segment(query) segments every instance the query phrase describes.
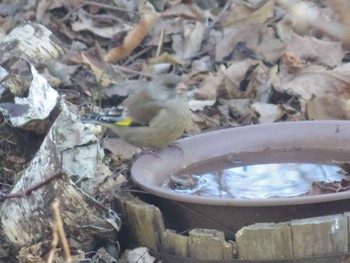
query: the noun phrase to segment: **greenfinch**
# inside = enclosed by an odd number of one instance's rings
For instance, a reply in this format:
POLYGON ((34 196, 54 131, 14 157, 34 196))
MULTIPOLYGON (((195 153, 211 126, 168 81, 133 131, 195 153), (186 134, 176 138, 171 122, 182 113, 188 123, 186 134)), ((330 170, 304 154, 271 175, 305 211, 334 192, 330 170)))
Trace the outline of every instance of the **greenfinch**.
POLYGON ((163 148, 172 143, 182 135, 189 121, 190 112, 185 94, 184 93, 185 89, 180 77, 174 74, 166 74, 156 78, 147 86, 126 98, 121 104, 125 109, 126 119, 118 120, 101 115, 93 115, 82 120, 83 121, 103 126, 115 133, 122 139, 131 144, 140 147, 163 148), (131 123, 136 123, 141 126, 130 126, 131 123))

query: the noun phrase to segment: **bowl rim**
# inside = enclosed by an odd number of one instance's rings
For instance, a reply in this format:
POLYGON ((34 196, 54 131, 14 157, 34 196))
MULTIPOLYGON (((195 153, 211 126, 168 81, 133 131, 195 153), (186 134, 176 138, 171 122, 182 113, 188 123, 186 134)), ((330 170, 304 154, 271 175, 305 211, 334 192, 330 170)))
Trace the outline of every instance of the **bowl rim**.
MULTIPOLYGON (((309 141, 307 139, 310 134, 305 133, 303 139, 303 133, 313 131, 320 137, 321 142, 331 134, 336 136, 339 142, 346 141, 350 141, 350 125, 350 121, 342 121, 326 120, 322 121, 305 121, 285 122, 253 125, 230 128, 204 133, 176 141, 176 147, 167 147, 155 153, 141 155, 134 163, 131 168, 131 179, 138 187, 147 192, 156 196, 180 202, 206 205, 225 206, 275 206, 298 205, 311 204, 336 201, 350 199, 350 191, 326 194, 307 196, 282 198, 260 199, 256 198, 244 199, 198 196, 183 193, 171 192, 163 188, 146 178, 145 174, 152 172, 152 169, 157 169, 157 166, 151 166, 159 163, 163 161, 175 160, 172 164, 176 166, 178 161, 178 169, 182 168, 180 158, 185 159, 183 151, 194 151, 201 147, 207 149, 205 143, 216 138, 218 143, 221 138, 233 137, 237 134, 258 133, 261 131, 268 132, 272 129, 282 132, 287 132, 285 139, 289 140, 293 135, 293 131, 298 131, 298 138, 302 139, 301 143, 309 141), (202 143, 196 148, 192 146, 196 144, 202 143), (176 158, 173 156, 182 156, 176 158), (148 169, 146 173, 144 169, 148 169)), ((349 153, 350 158, 350 143, 348 144, 339 144, 338 148, 344 146, 344 154, 349 153)), ((333 145, 331 140, 325 144, 333 145)))

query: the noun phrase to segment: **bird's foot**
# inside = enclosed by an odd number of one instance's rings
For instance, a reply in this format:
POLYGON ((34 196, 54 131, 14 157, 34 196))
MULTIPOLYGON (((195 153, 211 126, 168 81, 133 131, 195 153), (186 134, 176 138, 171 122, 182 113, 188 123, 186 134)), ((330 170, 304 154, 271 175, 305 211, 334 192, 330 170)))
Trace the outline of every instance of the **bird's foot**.
POLYGON ((146 154, 153 155, 155 157, 160 159, 161 158, 159 154, 157 149, 151 148, 141 148, 141 152, 140 152, 136 154, 136 158, 140 157, 141 156, 146 154))

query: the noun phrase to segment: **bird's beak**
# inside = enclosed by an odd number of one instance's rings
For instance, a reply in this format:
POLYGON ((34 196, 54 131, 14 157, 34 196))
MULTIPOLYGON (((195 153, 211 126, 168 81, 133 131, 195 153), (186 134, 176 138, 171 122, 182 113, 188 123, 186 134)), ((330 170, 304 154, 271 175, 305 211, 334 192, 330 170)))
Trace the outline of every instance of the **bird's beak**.
POLYGON ((188 87, 182 82, 181 82, 179 83, 178 83, 175 89, 177 95, 183 94, 184 93, 188 91, 188 87))

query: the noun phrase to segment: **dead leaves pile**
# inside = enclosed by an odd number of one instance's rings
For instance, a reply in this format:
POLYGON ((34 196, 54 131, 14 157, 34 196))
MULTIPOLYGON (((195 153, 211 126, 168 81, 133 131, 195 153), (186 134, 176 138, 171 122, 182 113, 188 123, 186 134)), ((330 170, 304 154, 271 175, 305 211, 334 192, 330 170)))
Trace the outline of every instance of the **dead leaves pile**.
POLYGON ((190 134, 197 133, 205 129, 281 121, 312 119, 349 119, 349 99, 348 49, 350 36, 346 11, 347 1, 205 1, 148 1, 120 1, 116 3, 84 1, 50 1, 42 0, 36 5, 31 1, 21 7, 14 1, 2 6, 12 10, 12 14, 4 14, 0 25, 4 32, 10 31, 23 17, 38 21, 51 29, 62 42, 67 52, 52 68, 66 66, 65 76, 55 77, 55 85, 69 93, 71 101, 84 103, 70 92, 75 89, 94 99, 103 99, 114 103, 116 97, 125 97, 129 92, 130 80, 152 76, 156 74, 173 71, 181 75, 191 89, 189 93, 189 103, 193 112, 192 123, 187 130, 190 134), (119 86, 124 86, 123 92, 119 86))

